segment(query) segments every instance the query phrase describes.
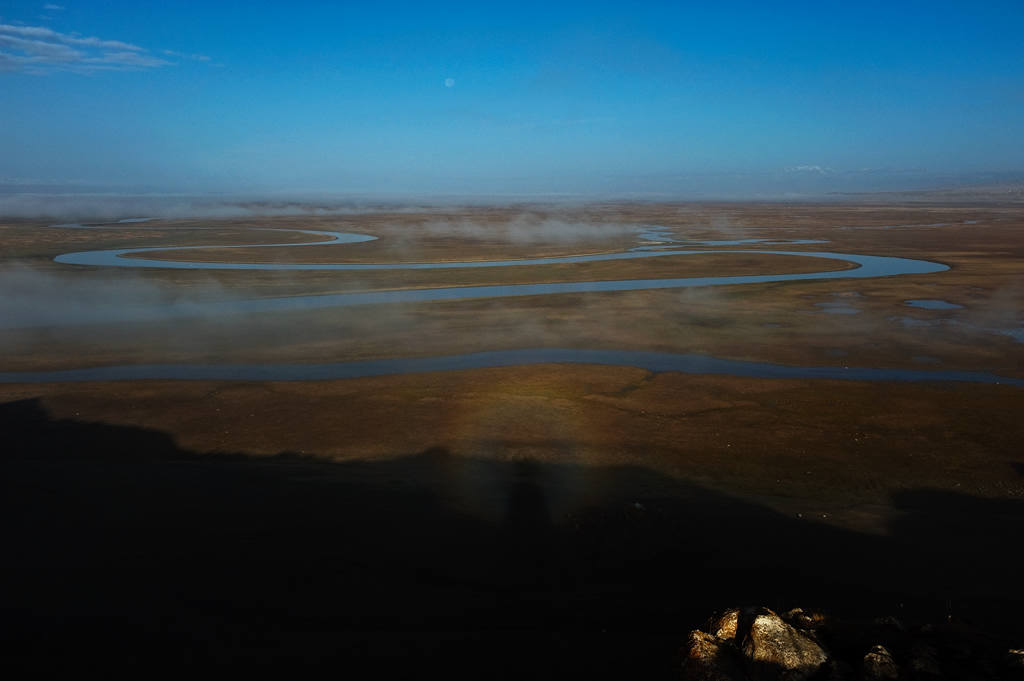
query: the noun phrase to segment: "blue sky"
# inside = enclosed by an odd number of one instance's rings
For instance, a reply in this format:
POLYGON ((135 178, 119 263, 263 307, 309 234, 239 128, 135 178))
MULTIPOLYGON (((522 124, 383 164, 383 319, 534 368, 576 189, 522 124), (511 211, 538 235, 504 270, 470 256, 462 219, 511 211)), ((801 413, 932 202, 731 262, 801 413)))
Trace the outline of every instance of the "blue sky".
POLYGON ((780 192, 825 189, 900 188, 901 183, 949 182, 1024 171, 1024 2, 776 3, 546 3, 111 2, 0 2, 0 183, 81 185, 177 191, 395 193, 479 193, 780 192))

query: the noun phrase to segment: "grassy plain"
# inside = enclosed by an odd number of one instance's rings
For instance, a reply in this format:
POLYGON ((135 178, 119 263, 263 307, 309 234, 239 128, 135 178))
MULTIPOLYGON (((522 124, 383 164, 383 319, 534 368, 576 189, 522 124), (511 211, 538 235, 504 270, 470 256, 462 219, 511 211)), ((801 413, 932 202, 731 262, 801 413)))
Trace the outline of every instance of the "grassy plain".
MULTIPOLYGON (((9 605, 28 650, 45 651, 44 631, 66 645, 136 628, 130 639, 143 648, 204 661, 344 661, 381 654, 403 672, 439 654, 467 673, 514 649, 528 659, 559 659, 552 669, 671 678, 674 647, 713 609, 746 602, 925 618, 939 616, 1018 638, 1020 527, 1024 525, 1024 389, 997 385, 758 379, 649 372, 631 367, 547 365, 319 382, 155 381, 0 385, 0 420, 12 446, 4 457, 16 557, 7 563, 8 577, 29 584, 9 605), (96 601, 90 583, 102 585, 110 600, 96 601)), ((697 289, 546 296, 125 323, 0 329, 0 372, 157 362, 319 362, 530 347, 616 348, 688 353, 798 365, 977 370, 1024 378, 1024 211, 1019 204, 635 204, 529 208, 535 219, 510 231, 523 207, 272 219, 163 221, 86 230, 53 228, 34 222, 0 222, 0 249, 8 268, 29 266, 53 291, 118 291, 160 301, 281 296, 395 288, 815 271, 845 267, 842 262, 755 254, 713 254, 585 264, 407 272, 236 272, 96 269, 53 264, 57 253, 101 248, 306 241, 309 235, 252 230, 253 226, 365 232, 380 240, 350 245, 164 252, 162 258, 310 262, 405 262, 530 257, 616 251, 637 245, 636 235, 616 225, 662 224, 675 239, 824 239, 828 243, 764 248, 890 255, 939 261, 952 269, 938 274, 697 289), (962 306, 948 311, 909 307, 911 299, 938 299, 962 306), (596 237, 578 226, 599 224, 596 237)))

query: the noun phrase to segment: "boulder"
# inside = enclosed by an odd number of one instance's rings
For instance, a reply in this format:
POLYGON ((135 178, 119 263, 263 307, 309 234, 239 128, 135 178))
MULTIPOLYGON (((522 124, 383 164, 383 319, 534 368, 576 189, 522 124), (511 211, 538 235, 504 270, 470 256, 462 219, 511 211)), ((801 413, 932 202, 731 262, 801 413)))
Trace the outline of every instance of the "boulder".
POLYGON ((793 627, 771 610, 760 609, 750 613, 744 613, 740 623, 741 649, 747 659, 751 675, 754 679, 784 679, 788 681, 800 681, 811 678, 828 663, 829 657, 816 642, 793 627))
POLYGON ((825 625, 827 620, 824 614, 812 611, 807 611, 801 608, 794 608, 781 616, 784 620, 798 629, 803 630, 815 631, 825 625))
POLYGON ((899 677, 899 669, 890 653, 884 646, 876 645, 870 649, 863 659, 863 676, 866 681, 896 681, 899 677))
POLYGON ((719 639, 728 640, 734 640, 736 636, 740 611, 734 608, 725 611, 720 615, 712 619, 709 625, 710 632, 719 639))
POLYGON ((691 631, 684 653, 682 667, 682 678, 686 681, 749 681, 749 677, 745 673, 739 653, 733 644, 700 630, 691 631))

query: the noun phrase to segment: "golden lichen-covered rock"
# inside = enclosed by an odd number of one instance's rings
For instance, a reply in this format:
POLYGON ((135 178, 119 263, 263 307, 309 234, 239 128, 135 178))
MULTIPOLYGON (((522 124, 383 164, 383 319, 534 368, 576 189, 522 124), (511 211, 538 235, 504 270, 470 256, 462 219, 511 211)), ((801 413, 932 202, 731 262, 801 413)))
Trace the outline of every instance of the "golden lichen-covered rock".
POLYGON ((749 621, 741 621, 741 649, 747 659, 753 677, 757 679, 785 679, 789 681, 800 681, 810 678, 828 663, 829 657, 817 643, 784 621, 775 613, 765 608, 749 615, 749 621))
POLYGON ((743 668, 742 661, 734 645, 705 632, 695 630, 690 633, 684 652, 682 667, 682 678, 686 681, 750 681, 743 668))
POLYGON ((740 611, 734 607, 725 611, 720 615, 712 619, 709 625, 710 632, 719 639, 727 640, 731 640, 735 639, 737 632, 740 611))

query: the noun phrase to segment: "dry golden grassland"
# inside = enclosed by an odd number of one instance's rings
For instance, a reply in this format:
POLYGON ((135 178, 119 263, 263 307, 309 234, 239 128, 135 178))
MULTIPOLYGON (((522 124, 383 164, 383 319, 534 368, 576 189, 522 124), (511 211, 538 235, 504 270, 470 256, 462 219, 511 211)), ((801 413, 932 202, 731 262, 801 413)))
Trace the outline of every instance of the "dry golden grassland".
MULTIPOLYGON (((162 257, 310 262, 410 262, 530 257, 623 250, 638 242, 618 225, 659 224, 680 240, 746 238, 827 240, 827 244, 769 245, 761 248, 893 255, 942 261, 951 271, 929 275, 616 293, 578 294, 318 310, 305 312, 3 331, 4 371, 155 362, 324 362, 546 346, 652 350, 791 364, 982 370, 1024 377, 1024 344, 998 332, 1019 326, 1024 300, 1024 217, 1013 207, 797 205, 636 205, 560 209, 512 232, 517 210, 468 209, 450 214, 167 221, 85 230, 8 222, 0 231, 7 262, 30 263, 64 282, 107 277, 128 287, 142 280, 200 299, 277 296, 379 289, 812 271, 849 267, 843 262, 791 256, 717 253, 622 261, 463 270, 356 272, 235 272, 96 269, 49 263, 56 253, 97 248, 307 241, 308 235, 252 229, 262 227, 355 231, 381 237, 370 243, 292 248, 160 252, 162 257), (600 225, 595 238, 577 228, 569 239, 528 226, 544 222, 600 225), (947 300, 964 308, 945 312, 907 307, 905 299, 947 300), (856 314, 828 314, 829 304, 855 308, 856 314)), ((1023 437, 1015 414, 1024 413, 1024 390, 996 386, 790 381, 649 373, 627 367, 541 366, 299 384, 150 382, 76 385, 8 385, 0 388, 6 400, 38 396, 56 416, 135 425, 165 431, 196 451, 229 449, 264 455, 290 450, 331 458, 394 457, 440 445, 462 455, 638 464, 755 496, 798 497, 797 505, 880 504, 891 490, 914 484, 958 489, 988 496, 1019 495, 1023 486, 1010 469, 1014 441, 1023 437)))

